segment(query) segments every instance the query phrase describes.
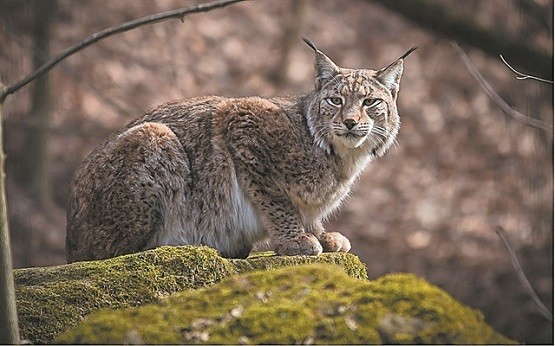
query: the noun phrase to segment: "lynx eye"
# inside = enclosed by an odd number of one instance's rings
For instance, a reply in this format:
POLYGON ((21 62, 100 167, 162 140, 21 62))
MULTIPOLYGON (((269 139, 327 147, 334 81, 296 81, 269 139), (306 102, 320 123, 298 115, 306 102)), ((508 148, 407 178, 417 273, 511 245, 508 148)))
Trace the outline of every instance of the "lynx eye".
POLYGON ((383 101, 379 99, 372 99, 368 98, 363 100, 363 106, 368 107, 373 107, 379 104, 379 103, 383 101))
POLYGON ((341 106, 343 102, 343 99, 340 97, 328 97, 330 98, 326 98, 326 100, 330 105, 337 106, 341 106))

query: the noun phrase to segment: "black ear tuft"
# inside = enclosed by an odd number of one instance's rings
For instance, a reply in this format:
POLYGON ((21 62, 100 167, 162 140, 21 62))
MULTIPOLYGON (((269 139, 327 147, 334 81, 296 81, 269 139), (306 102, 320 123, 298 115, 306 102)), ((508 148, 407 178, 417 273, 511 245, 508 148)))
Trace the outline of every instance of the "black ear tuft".
POLYGON ((399 59, 405 59, 407 57, 419 47, 413 47, 411 48, 400 57, 399 59))
POLYGON ((318 50, 314 44, 307 38, 305 37, 301 37, 301 38, 308 46, 312 48, 315 52, 318 51, 318 50))

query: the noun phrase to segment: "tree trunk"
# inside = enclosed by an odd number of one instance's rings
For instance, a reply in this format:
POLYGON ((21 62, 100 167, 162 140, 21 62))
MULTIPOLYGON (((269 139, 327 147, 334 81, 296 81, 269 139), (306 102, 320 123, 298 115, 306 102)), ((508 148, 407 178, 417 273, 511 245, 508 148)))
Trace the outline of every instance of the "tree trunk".
MULTIPOLYGON (((29 122, 31 126, 28 131, 24 156, 27 163, 25 181, 31 188, 40 204, 46 208, 50 205, 52 198, 52 188, 49 173, 48 147, 49 139, 49 127, 51 115, 51 110, 49 78, 49 74, 44 74, 36 79, 32 95, 32 107, 29 122)), ((51 22, 56 6, 56 0, 34 0, 33 5, 34 20, 33 27, 34 50, 33 63, 35 70, 49 59, 49 43, 51 22)))
MULTIPOLYGON (((13 271, 10 240, 8 222, 5 186, 5 180, 4 165, 5 157, 3 148, 2 107, 3 105, 0 101, 0 344, 19 344, 19 332, 16 307, 15 292, 13 277, 13 271)), ((0 91, 3 87, 0 80, 0 91)))
POLYGON ((281 46, 281 55, 277 67, 271 76, 270 76, 277 85, 283 86, 288 78, 287 73, 290 65, 291 55, 294 46, 298 44, 301 33, 302 26, 304 21, 304 17, 308 4, 306 0, 292 0, 291 5, 291 17, 286 24, 281 46))

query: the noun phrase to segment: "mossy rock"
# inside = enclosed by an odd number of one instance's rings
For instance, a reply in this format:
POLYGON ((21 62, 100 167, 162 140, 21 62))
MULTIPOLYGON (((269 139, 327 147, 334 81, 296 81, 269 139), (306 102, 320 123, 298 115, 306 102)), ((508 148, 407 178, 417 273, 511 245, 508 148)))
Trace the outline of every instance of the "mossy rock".
POLYGON ((161 298, 182 290, 199 288, 214 284, 231 275, 262 268, 268 269, 314 262, 333 263, 340 265, 345 271, 354 277, 367 278, 365 265, 353 254, 326 254, 319 256, 306 256, 284 257, 276 256, 271 253, 264 253, 245 260, 230 260, 220 257, 214 249, 202 246, 184 246, 182 247, 162 247, 144 252, 100 261, 81 262, 53 267, 18 269, 14 271, 19 322, 22 340, 28 340, 33 343, 49 343, 59 334, 75 326, 94 311, 103 308, 120 309, 155 302, 161 298))
POLYGON ((112 344, 135 343, 159 344, 194 343, 219 344, 291 344, 306 343, 329 344, 365 344, 384 343, 407 344, 415 343, 452 344, 507 344, 513 341, 497 333, 485 323, 481 313, 459 303, 444 291, 411 274, 388 275, 373 281, 354 279, 335 267, 327 264, 310 264, 269 271, 262 270, 226 278, 220 283, 200 290, 179 292, 154 304, 120 310, 102 310, 95 313, 77 327, 61 335, 55 342, 74 344, 112 344))
POLYGON ((341 253, 324 253, 319 256, 278 256, 273 252, 267 252, 256 253, 250 256, 245 260, 237 260, 235 259, 229 260, 239 274, 249 272, 255 270, 264 270, 275 269, 290 266, 297 266, 305 264, 316 263, 334 264, 340 266, 346 274, 354 278, 363 279, 368 279, 367 268, 356 255, 341 253))

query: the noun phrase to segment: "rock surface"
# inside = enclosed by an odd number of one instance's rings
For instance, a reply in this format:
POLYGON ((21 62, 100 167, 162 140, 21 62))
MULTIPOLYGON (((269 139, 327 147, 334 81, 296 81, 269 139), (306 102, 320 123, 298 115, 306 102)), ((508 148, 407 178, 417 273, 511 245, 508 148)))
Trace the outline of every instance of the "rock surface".
POLYGON ((270 269, 316 262, 340 265, 334 270, 343 270, 350 276, 360 279, 367 279, 366 266, 353 254, 326 254, 316 257, 283 257, 275 256, 271 253, 262 253, 244 260, 230 260, 220 257, 216 251, 207 247, 183 246, 185 247, 163 247, 137 254, 128 255, 101 261, 80 262, 52 267, 18 269, 14 271, 19 322, 22 340, 27 340, 33 343, 50 343, 59 334, 75 326, 93 312, 102 308, 117 309, 132 307, 155 302, 176 292, 209 286, 231 275, 239 274, 259 269, 270 269))
POLYGON ((411 274, 388 275, 373 281, 357 279, 348 276, 339 267, 327 264, 309 264, 273 270, 261 270, 226 278, 220 283, 201 290, 180 292, 155 304, 121 310, 103 310, 96 313, 77 327, 61 335, 55 342, 71 344, 188 344, 195 343, 218 344, 371 344, 382 343, 405 344, 423 343, 431 344, 509 344, 510 340, 497 333, 485 323, 481 313, 459 303, 444 291, 411 274))
POLYGON ((140 253, 99 261, 82 262, 52 267, 15 270, 16 292, 22 339, 35 343, 104 344, 180 343, 283 344, 310 343, 342 344, 379 343, 427 343, 504 344, 513 342, 497 333, 486 323, 481 313, 459 303, 444 291, 411 274, 396 274, 369 281, 365 265, 353 254, 329 253, 318 256, 279 257, 270 252, 255 255, 243 260, 230 260, 220 257, 216 251, 208 247, 184 246, 180 247, 163 247, 140 253))

